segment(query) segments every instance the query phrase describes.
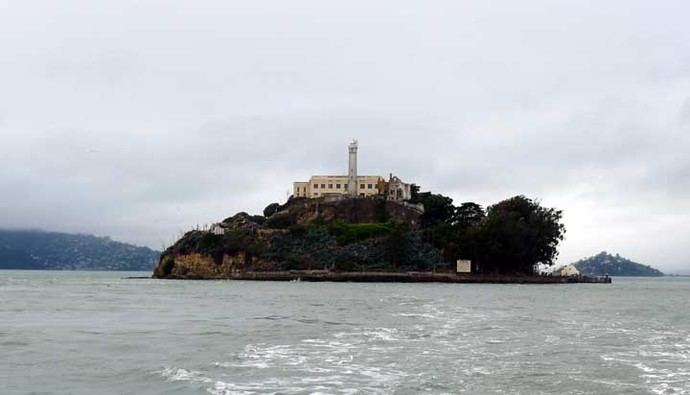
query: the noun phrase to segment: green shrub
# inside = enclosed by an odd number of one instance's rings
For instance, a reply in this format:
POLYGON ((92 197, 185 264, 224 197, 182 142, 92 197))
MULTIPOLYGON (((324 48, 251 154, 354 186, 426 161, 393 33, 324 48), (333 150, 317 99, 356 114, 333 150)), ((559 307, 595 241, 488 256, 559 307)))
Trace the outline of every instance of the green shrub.
POLYGON ((217 249, 223 245, 223 236, 207 232, 204 232, 199 239, 197 243, 197 251, 204 253, 209 253, 217 249))
POLYGON ((281 207, 279 203, 270 203, 263 211, 263 216, 267 218, 271 217, 271 216, 279 211, 281 207))
POLYGON ((344 272, 348 272, 357 271, 357 266, 354 262, 347 260, 343 260, 345 261, 337 261, 333 267, 334 271, 344 272))
POLYGON ((393 225, 389 223, 372 223, 350 224, 339 222, 334 222, 329 228, 330 233, 334 235, 339 245, 346 245, 366 240, 371 238, 384 236, 389 234, 393 230, 393 225))
POLYGON ((262 257, 270 261, 275 262, 281 266, 284 270, 309 268, 314 269, 319 269, 331 267, 333 263, 337 246, 335 238, 324 229, 315 227, 295 227, 294 231, 282 233, 273 234, 267 244, 262 257))
POLYGON ((253 245, 257 243, 256 237, 251 231, 247 230, 238 229, 227 231, 223 236, 223 248, 226 252, 233 253, 241 250, 245 251, 249 251, 253 245))
POLYGON ((288 213, 284 213, 276 213, 266 220, 265 224, 267 228, 274 229, 287 229, 296 223, 295 215, 288 213))
POLYGON ((172 271, 174 267, 175 263, 174 258, 170 256, 165 256, 160 266, 160 274, 163 276, 169 276, 172 271))
POLYGON ((252 221, 259 225, 262 225, 266 222, 266 218, 264 216, 258 215, 253 215, 250 217, 252 221))

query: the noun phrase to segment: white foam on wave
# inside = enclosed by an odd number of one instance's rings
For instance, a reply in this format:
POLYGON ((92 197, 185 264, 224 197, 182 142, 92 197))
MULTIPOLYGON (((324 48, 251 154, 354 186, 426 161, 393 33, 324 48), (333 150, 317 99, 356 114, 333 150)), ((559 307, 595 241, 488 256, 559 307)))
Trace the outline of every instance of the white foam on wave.
POLYGON ((244 362, 237 365, 238 366, 254 367, 264 369, 278 365, 283 366, 299 366, 304 364, 306 357, 298 353, 295 353, 293 347, 288 345, 277 345, 273 346, 261 345, 247 345, 243 353, 240 354, 240 357, 244 362))
MULTIPOLYGON (((243 390, 234 388, 233 384, 220 381, 217 381, 212 388, 209 388, 207 392, 213 395, 250 395, 258 393, 253 390, 243 390)), ((266 394, 276 394, 276 392, 269 392, 266 394)))
POLYGON ((678 336, 674 333, 665 332, 660 335, 653 336, 649 338, 633 350, 602 355, 603 360, 633 367, 641 372, 640 376, 651 393, 662 395, 690 395, 690 356, 690 343, 669 342, 668 336, 678 336))
POLYGON ((273 395, 274 394, 283 394, 298 393, 304 389, 293 385, 286 380, 272 379, 262 381, 258 381, 244 384, 240 383, 228 382, 219 380, 214 382, 212 386, 207 388, 207 392, 213 395, 242 395, 265 394, 273 395))
POLYGON ((244 378, 236 382, 227 382, 223 376, 218 378, 208 391, 215 395, 228 395, 257 393, 273 393, 278 390, 281 394, 298 393, 341 393, 348 394, 361 392, 372 393, 389 393, 391 388, 396 388, 407 373, 395 369, 395 363, 389 363, 385 366, 380 366, 380 355, 396 348, 388 346, 379 348, 371 341, 386 342, 395 341, 400 337, 395 329, 385 328, 361 328, 351 332, 339 332, 329 339, 305 339, 298 343, 287 345, 274 345, 262 343, 246 345, 243 351, 227 362, 217 362, 213 364, 216 368, 229 369, 232 377, 244 378), (245 368, 273 369, 269 375, 248 370, 245 376, 237 370, 245 368), (282 377, 279 384, 273 372, 279 372, 282 377), (273 377, 273 381, 266 381, 265 376, 273 377))
POLYGON ((488 375, 492 374, 492 371, 486 367, 480 366, 474 366, 463 369, 462 371, 465 375, 469 376, 480 375, 488 375))
POLYGON ((334 334, 334 337, 338 338, 359 339, 358 342, 367 341, 397 341, 402 340, 399 334, 399 330, 395 328, 373 328, 369 329, 361 329, 356 331, 346 332, 341 332, 334 334))
POLYGON ((214 381, 209 378, 204 376, 201 372, 193 370, 189 370, 182 368, 177 368, 169 367, 160 371, 161 375, 170 381, 186 381, 193 382, 208 383, 214 381))
POLYGON ((433 314, 427 313, 399 313, 394 315, 396 316, 410 318, 421 318, 434 319, 439 318, 433 314))

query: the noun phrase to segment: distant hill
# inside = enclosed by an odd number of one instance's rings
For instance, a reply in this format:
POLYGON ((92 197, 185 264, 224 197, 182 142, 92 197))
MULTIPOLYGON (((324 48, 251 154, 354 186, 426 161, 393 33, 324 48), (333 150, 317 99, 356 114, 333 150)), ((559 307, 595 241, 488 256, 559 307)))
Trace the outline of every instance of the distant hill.
POLYGON ((78 270, 127 270, 134 271, 141 270, 150 271, 157 262, 160 253, 149 248, 114 241, 106 237, 99 237, 91 235, 50 232, 35 230, 0 230, 0 269, 78 270))
POLYGON ((602 252, 594 256, 578 261, 572 264, 584 275, 597 276, 602 276, 606 274, 610 276, 664 276, 662 272, 649 266, 634 262, 628 259, 624 258, 617 254, 614 256, 606 252, 602 252))

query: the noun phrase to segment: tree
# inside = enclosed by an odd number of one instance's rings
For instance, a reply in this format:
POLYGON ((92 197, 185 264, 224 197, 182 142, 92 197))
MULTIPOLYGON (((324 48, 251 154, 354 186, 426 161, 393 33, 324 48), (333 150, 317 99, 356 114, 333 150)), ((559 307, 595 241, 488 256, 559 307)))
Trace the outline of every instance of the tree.
POLYGON ((455 224, 462 228, 467 228, 479 225, 486 216, 485 212, 482 207, 478 204, 471 202, 461 203, 461 205, 455 209, 454 220, 455 224))
POLYGON ((438 226, 434 227, 437 241, 441 235, 446 237, 442 239, 443 245, 439 246, 443 251, 443 255, 445 260, 452 263, 459 259, 470 259, 475 263, 475 267, 472 272, 476 272, 476 259, 478 248, 478 238, 479 230, 485 219, 486 215, 482 207, 476 203, 466 202, 455 208, 455 210, 452 221, 452 225, 438 226))
POLYGON ((410 201, 416 201, 416 199, 420 191, 420 187, 419 186, 415 184, 411 184, 410 191, 411 189, 411 197, 410 201))
POLYGON ((265 207, 263 211, 263 216, 267 218, 278 212, 281 206, 279 203, 272 203, 265 207))
POLYGON ((480 271, 485 273, 522 274, 533 274, 537 264, 553 265, 558 254, 557 247, 564 237, 565 227, 560 221, 562 217, 562 212, 553 208, 544 208, 537 202, 521 195, 500 202, 488 208, 486 218, 483 222, 477 235, 479 247, 477 257, 480 271))
POLYGON ((395 223, 393 226, 386 239, 386 255, 388 256, 389 262, 394 268, 398 268, 406 263, 406 259, 410 253, 410 234, 408 225, 403 223, 395 223))
POLYGON ((417 192, 410 201, 413 203, 422 203, 424 207, 424 212, 421 217, 421 227, 428 227, 442 223, 452 223, 456 208, 453 204, 452 198, 444 196, 440 194, 433 194, 430 192, 417 192))

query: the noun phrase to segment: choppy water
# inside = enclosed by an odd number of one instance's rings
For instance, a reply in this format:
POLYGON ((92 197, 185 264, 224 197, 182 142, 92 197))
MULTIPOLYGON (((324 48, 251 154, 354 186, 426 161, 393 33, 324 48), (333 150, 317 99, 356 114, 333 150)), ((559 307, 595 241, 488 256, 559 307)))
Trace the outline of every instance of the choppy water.
POLYGON ((343 393, 415 394, 419 393, 520 394, 690 394, 690 278, 615 279, 613 285, 368 284, 168 281, 122 279, 123 273, 0 271, 0 394, 166 394, 343 393))

